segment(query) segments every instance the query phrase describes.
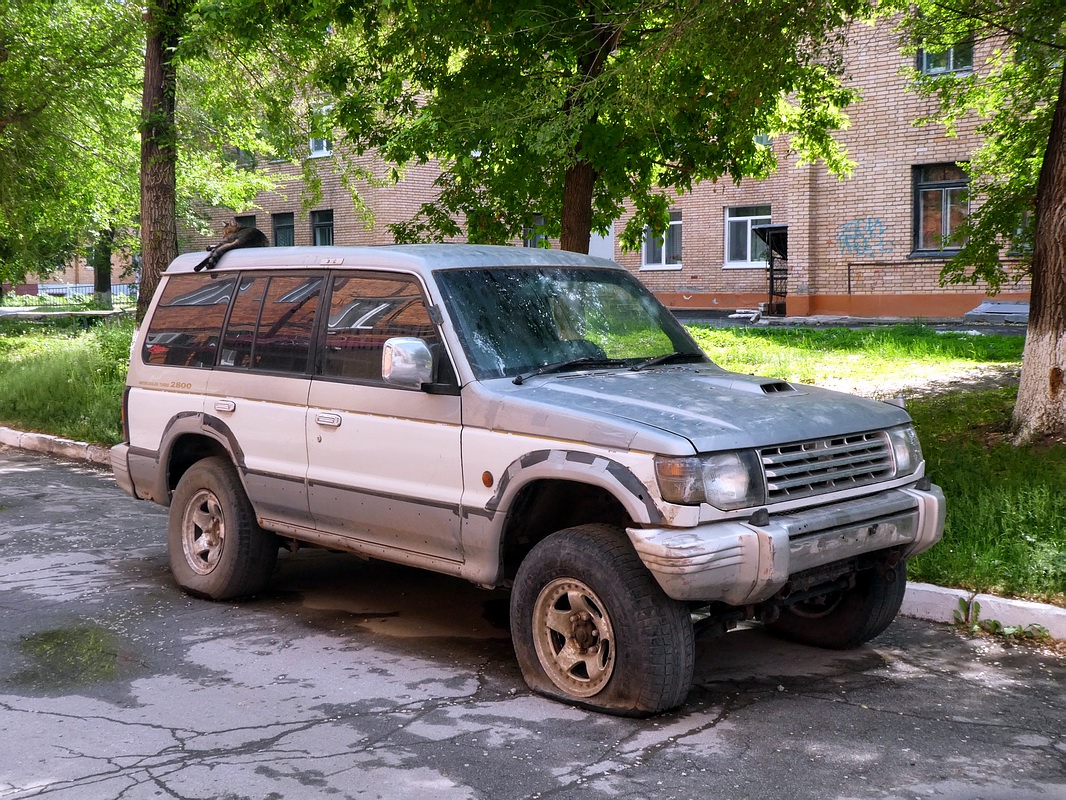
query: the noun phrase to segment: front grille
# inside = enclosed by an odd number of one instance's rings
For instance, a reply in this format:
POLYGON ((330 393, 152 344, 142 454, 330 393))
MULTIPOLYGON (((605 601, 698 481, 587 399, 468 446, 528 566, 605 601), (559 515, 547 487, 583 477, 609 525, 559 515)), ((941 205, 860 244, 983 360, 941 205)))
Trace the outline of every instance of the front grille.
POLYGON ((760 455, 766 479, 769 502, 778 502, 824 494, 883 481, 894 477, 894 463, 888 436, 883 432, 873 432, 812 441, 762 449, 760 455))

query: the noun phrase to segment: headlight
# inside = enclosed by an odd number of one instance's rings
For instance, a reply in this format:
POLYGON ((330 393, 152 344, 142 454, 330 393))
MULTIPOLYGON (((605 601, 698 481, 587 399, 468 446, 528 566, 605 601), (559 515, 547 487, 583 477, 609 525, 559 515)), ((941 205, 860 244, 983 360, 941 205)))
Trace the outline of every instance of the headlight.
POLYGON ((705 502, 719 509, 726 510, 755 506, 765 503, 765 493, 761 467, 754 451, 738 451, 680 458, 657 457, 655 461, 656 476, 663 497, 667 502, 692 505, 705 502))
POLYGON ((890 429, 887 432, 892 445, 897 477, 903 477, 916 471, 923 460, 923 456, 918 438, 913 426, 909 425, 890 429))

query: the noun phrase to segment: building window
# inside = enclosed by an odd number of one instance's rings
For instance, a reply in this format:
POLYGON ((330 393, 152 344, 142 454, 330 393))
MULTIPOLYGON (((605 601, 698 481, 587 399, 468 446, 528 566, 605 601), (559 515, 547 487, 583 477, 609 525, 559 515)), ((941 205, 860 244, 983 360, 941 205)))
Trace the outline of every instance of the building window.
POLYGON ((312 112, 310 128, 311 132, 310 145, 310 157, 315 158, 331 156, 333 144, 330 134, 329 121, 329 112, 332 111, 332 106, 325 106, 312 112))
POLYGON ((973 40, 968 40, 956 44, 942 51, 920 50, 918 54, 918 70, 925 75, 939 75, 973 71, 973 40))
POLYGON ((936 164, 914 168, 914 211, 915 225, 914 248, 917 252, 938 254, 946 251, 957 250, 966 244, 961 229, 968 216, 968 178, 964 170, 955 164, 936 164))
POLYGON ((679 210, 669 213, 669 223, 665 235, 656 235, 649 226, 645 228, 642 252, 642 268, 680 268, 682 256, 682 214, 679 210))
POLYGON ((531 224, 523 228, 523 247, 532 248, 546 247, 548 239, 542 232, 545 224, 545 220, 544 216, 539 214, 532 217, 531 224))
POLYGON ((238 148, 235 148, 232 154, 233 160, 237 167, 243 169, 254 169, 257 163, 255 154, 251 151, 238 148))
POLYGON ((329 210, 315 211, 311 213, 312 235, 312 244, 316 246, 329 246, 334 244, 334 219, 333 210, 329 210))
POLYGON ((294 246, 295 242, 294 213, 279 213, 272 215, 272 221, 274 246, 279 247, 294 246))
POLYGON ((752 232, 752 226, 771 224, 771 205, 766 205, 726 208, 725 246, 726 266, 733 267, 766 267, 766 244, 752 232))
POLYGON ((240 226, 248 228, 256 228, 256 215, 241 215, 235 216, 234 221, 240 226))

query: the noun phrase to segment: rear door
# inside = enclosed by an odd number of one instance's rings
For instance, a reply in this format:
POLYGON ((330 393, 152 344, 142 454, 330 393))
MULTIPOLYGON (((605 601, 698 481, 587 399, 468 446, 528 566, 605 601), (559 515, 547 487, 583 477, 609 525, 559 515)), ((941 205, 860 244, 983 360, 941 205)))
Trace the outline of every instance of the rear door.
POLYGON ((311 379, 311 346, 325 275, 303 273, 297 274, 242 274, 220 345, 217 364, 211 376, 205 412, 231 440, 249 496, 258 513, 266 519, 311 527, 306 487, 307 451, 305 436, 306 405, 311 379))
POLYGON ((318 530, 394 551, 388 556, 402 561, 404 552, 457 563, 463 560, 460 539, 460 502, 463 485, 460 452, 460 400, 457 389, 443 393, 404 390, 385 385, 381 378, 381 354, 386 339, 397 336, 422 337, 434 352, 440 383, 456 386, 448 357, 428 311, 421 285, 414 275, 366 271, 333 274, 319 372, 311 383, 307 415, 308 488, 311 511, 318 530))

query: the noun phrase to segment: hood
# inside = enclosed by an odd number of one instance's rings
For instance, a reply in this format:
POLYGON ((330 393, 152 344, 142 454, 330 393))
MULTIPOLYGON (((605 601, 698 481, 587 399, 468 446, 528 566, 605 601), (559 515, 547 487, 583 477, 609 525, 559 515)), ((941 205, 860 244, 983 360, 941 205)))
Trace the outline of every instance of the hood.
POLYGON ((492 382, 499 392, 491 425, 498 430, 587 441, 595 445, 644 447, 647 435, 667 434, 686 439, 697 452, 758 447, 882 429, 910 421, 904 410, 888 404, 820 388, 722 371, 714 366, 670 366, 638 372, 626 371, 545 376, 516 387, 509 381, 492 382))

